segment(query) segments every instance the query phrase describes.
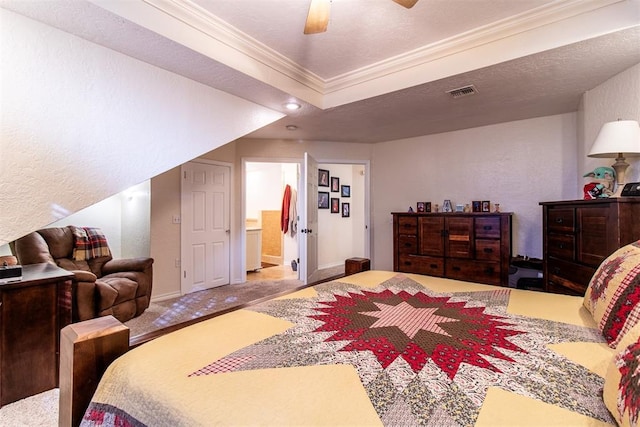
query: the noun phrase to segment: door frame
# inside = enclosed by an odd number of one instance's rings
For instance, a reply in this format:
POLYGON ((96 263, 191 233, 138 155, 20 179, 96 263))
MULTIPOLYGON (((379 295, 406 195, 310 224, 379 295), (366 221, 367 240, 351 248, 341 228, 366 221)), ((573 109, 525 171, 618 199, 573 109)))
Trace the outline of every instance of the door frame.
MULTIPOLYGON (((235 219, 233 214, 235 201, 235 176, 233 163, 199 158, 197 158, 184 163, 198 163, 224 167, 228 167, 230 171, 229 194, 229 224, 230 232, 228 249, 229 251, 229 284, 234 283, 233 278, 233 268, 235 261, 235 239, 236 231, 235 219)), ((184 234, 185 232, 182 226, 182 213, 183 201, 182 184, 183 180, 182 171, 182 164, 180 167, 180 207, 181 211, 180 216, 180 271, 179 275, 180 283, 180 295, 185 295, 182 293, 183 267, 185 261, 183 247, 182 243, 185 238, 184 234)))
MULTIPOLYGON (((246 196, 246 162, 259 163, 293 163, 298 164, 300 169, 304 161, 304 156, 299 158, 283 157, 241 157, 241 203, 240 214, 237 218, 240 223, 237 238, 240 243, 240 248, 236 248, 235 253, 242 259, 239 275, 239 283, 246 282, 246 262, 243 255, 246 250, 246 241, 245 237, 246 227, 244 223, 244 219, 246 215, 246 208, 245 204, 246 196)), ((363 165, 365 176, 364 182, 365 186, 364 190, 365 230, 364 237, 365 257, 370 258, 373 266, 371 246, 371 206, 370 187, 371 183, 370 172, 370 160, 346 159, 315 158, 319 164, 334 164, 363 165)))
POLYGON ((365 252, 364 256, 370 259, 372 267, 374 260, 370 258, 372 254, 371 247, 371 215, 370 180, 370 160, 359 160, 337 159, 316 158, 317 162, 320 164, 334 164, 357 165, 363 165, 364 167, 364 216, 365 230, 364 234, 365 242, 364 241, 365 252))

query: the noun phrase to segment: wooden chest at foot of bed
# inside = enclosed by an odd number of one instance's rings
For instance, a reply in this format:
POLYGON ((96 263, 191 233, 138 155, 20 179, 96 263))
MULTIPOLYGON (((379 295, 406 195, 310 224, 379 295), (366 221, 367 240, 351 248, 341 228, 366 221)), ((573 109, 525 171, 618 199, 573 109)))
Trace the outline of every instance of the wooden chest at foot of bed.
POLYGON ((370 270, 370 260, 366 258, 350 258, 345 261, 345 275, 350 275, 358 273, 364 271, 370 270))

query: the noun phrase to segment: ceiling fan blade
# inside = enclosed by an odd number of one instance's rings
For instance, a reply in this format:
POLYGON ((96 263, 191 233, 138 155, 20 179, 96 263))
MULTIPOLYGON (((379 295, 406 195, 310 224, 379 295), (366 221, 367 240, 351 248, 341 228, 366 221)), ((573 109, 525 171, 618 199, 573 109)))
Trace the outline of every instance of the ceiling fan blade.
POLYGON ((330 0, 311 0, 311 2, 304 30, 304 34, 312 34, 325 32, 327 28, 329 20, 330 4, 330 0))
POLYGON ((395 2, 405 7, 406 8, 411 8, 416 4, 418 0, 392 0, 395 2))

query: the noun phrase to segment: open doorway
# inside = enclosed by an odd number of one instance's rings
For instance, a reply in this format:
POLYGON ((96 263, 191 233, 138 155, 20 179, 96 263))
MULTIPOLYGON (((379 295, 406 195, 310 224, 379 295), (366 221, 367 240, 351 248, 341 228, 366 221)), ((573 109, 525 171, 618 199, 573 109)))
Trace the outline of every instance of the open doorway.
POLYGON ((245 196, 244 201, 245 223, 245 269, 247 273, 247 281, 298 279, 298 236, 296 214, 297 205, 298 163, 257 161, 244 163, 245 196), (285 216, 282 212, 285 203, 287 207, 285 216))
MULTIPOLYGON (((300 163, 294 161, 275 161, 268 159, 243 159, 244 204, 243 208, 245 224, 245 250, 246 280, 281 280, 298 276, 301 266, 297 264, 298 273, 292 267, 292 260, 298 262, 298 229, 289 227, 286 234, 282 232, 280 220, 284 194, 287 184, 297 195, 300 163), (269 225, 263 218, 276 217, 276 225, 269 225), (259 254, 255 242, 259 239, 259 254), (277 258, 282 253, 282 258, 277 258)), ((323 278, 343 274, 345 259, 353 257, 370 257, 369 238, 368 162, 354 163, 321 162, 317 167, 327 172, 328 186, 318 185, 318 204, 322 193, 328 194, 329 206, 324 205, 318 209, 318 267, 323 278), (337 203, 338 209, 333 209, 337 203)), ((298 197, 298 215, 302 208, 298 197)))

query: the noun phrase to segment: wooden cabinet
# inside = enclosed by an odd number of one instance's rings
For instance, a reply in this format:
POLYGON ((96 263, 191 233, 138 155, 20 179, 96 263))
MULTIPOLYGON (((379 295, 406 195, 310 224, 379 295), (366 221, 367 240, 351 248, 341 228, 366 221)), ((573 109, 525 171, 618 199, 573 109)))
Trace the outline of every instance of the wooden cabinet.
POLYGON ((429 275, 503 286, 508 286, 508 270, 511 254, 511 213, 392 213, 394 232, 394 271, 429 275))
POLYGON ((618 248, 634 241, 640 239, 640 198, 607 198, 592 200, 545 202, 540 203, 543 208, 543 230, 544 278, 546 290, 550 292, 578 295, 583 295, 593 274, 601 262, 618 248))
POLYGON ((246 229, 246 271, 255 271, 261 269, 262 265, 261 260, 262 236, 262 230, 258 228, 246 229))
POLYGON ((59 335, 62 328, 71 322, 71 290, 73 274, 50 264, 23 265, 22 281, 0 284, 0 406, 57 387, 58 383, 59 355, 59 335))

